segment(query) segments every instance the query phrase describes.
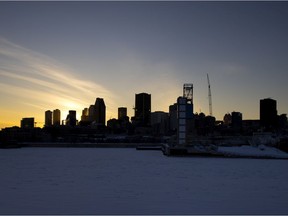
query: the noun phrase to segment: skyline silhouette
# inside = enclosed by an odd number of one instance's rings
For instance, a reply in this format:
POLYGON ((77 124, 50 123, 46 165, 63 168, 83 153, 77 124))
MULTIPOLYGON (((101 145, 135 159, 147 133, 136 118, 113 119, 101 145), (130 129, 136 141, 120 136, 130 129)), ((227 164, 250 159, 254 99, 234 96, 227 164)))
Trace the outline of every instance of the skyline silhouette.
POLYGON ((182 95, 182 84, 188 82, 194 84, 194 112, 209 114, 208 90, 206 74, 209 74, 213 99, 213 115, 220 121, 227 112, 240 111, 243 115, 243 119, 259 119, 259 100, 268 97, 278 100, 277 108, 279 113, 287 113, 288 102, 286 93, 288 76, 288 49, 287 38, 288 2, 0 2, 0 128, 18 125, 23 117, 34 117, 39 124, 44 124, 44 111, 58 108, 65 118, 70 110, 77 111, 77 119, 81 119, 81 111, 97 97, 104 98, 106 106, 106 120, 117 118, 117 107, 127 107, 127 116, 133 116, 134 96, 135 92, 148 92, 151 96, 151 111, 169 111, 169 106, 175 103, 178 96, 182 95))

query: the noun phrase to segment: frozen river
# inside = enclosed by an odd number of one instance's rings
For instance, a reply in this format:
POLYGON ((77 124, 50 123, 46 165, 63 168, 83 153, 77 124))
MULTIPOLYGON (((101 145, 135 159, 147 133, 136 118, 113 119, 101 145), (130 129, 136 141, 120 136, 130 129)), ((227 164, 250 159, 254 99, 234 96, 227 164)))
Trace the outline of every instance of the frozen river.
POLYGON ((138 151, 134 149, 92 148, 23 148, 21 149, 0 149, 0 171, 1 175, 0 182, 0 214, 288 214, 288 160, 261 159, 212 158, 190 157, 166 157, 159 151, 138 151))

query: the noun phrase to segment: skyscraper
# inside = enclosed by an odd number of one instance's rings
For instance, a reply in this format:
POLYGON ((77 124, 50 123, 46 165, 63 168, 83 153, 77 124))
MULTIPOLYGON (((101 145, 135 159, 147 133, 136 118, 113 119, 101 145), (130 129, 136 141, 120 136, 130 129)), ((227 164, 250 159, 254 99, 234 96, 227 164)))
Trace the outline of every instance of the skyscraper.
POLYGON ((95 105, 91 105, 89 106, 88 117, 90 123, 97 121, 96 120, 96 112, 95 105))
POLYGON ((261 99, 260 102, 260 123, 262 127, 269 130, 275 128, 277 124, 277 101, 269 98, 265 98, 267 99, 261 99))
POLYGON ((231 125, 234 130, 241 130, 242 128, 242 113, 238 112, 234 112, 236 111, 232 112, 231 119, 231 125))
POLYGON ((89 109, 88 108, 84 108, 82 111, 81 120, 83 122, 87 122, 89 119, 89 109))
POLYGON ((76 126, 77 122, 76 117, 76 111, 74 110, 69 110, 69 114, 67 116, 66 121, 66 125, 72 126, 72 127, 76 126))
POLYGON ((52 126, 52 111, 48 110, 46 111, 45 112, 45 126, 47 127, 48 126, 52 126))
POLYGON ((151 94, 144 93, 140 93, 135 95, 135 114, 134 118, 136 125, 142 126, 146 126, 150 125, 151 113, 151 94))
POLYGON ((127 116, 127 108, 125 107, 119 107, 118 110, 118 120, 122 120, 126 118, 127 116))
POLYGON ((106 123, 106 107, 104 101, 104 99, 102 98, 96 98, 95 104, 96 120, 96 124, 101 125, 103 125, 103 127, 106 123))
POLYGON ((53 109, 53 125, 55 126, 59 126, 60 124, 61 117, 61 113, 59 109, 55 109, 54 111, 53 109))

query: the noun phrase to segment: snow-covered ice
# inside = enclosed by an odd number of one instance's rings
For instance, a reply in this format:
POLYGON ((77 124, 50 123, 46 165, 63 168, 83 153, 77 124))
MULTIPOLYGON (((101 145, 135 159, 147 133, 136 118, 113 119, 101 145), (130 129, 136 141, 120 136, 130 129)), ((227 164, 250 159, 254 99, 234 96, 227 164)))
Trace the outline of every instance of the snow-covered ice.
POLYGON ((134 149, 92 148, 23 148, 21 149, 0 149, 0 170, 1 174, 0 183, 0 214, 288 214, 288 183, 288 160, 233 158, 178 157, 166 157, 159 151, 138 151, 134 149))
POLYGON ((267 146, 263 145, 255 146, 242 145, 244 146, 225 147, 218 147, 218 152, 220 153, 224 153, 233 155, 238 156, 264 157, 273 158, 287 158, 288 160, 288 154, 285 152, 278 149, 274 147, 267 146))

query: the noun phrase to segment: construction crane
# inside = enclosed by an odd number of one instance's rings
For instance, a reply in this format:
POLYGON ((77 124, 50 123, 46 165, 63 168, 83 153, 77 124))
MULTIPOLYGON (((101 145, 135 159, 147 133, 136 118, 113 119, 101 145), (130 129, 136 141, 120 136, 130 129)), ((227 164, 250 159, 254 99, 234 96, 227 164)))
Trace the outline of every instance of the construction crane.
POLYGON ((213 116, 212 109, 212 101, 211 90, 209 76, 207 73, 208 88, 208 92, 209 106, 209 115, 212 116, 213 116))

